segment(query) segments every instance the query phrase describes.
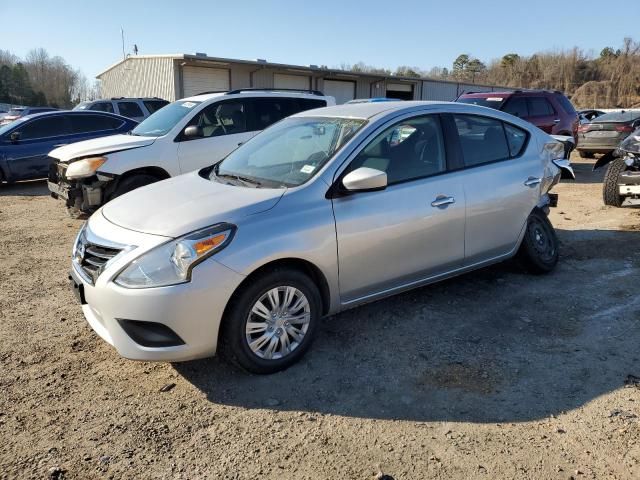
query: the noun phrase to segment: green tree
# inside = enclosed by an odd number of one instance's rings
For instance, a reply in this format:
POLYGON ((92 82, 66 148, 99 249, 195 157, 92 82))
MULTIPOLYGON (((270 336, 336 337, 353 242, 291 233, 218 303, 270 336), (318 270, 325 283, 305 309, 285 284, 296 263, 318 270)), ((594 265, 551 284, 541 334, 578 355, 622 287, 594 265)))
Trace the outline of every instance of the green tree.
POLYGON ((469 55, 465 54, 460 54, 454 61, 452 67, 453 76, 460 79, 464 78, 466 74, 465 70, 470 60, 469 55))
POLYGON ((475 57, 474 59, 470 60, 466 66, 465 70, 470 75, 472 82, 475 82, 477 76, 483 73, 486 69, 485 64, 475 57))

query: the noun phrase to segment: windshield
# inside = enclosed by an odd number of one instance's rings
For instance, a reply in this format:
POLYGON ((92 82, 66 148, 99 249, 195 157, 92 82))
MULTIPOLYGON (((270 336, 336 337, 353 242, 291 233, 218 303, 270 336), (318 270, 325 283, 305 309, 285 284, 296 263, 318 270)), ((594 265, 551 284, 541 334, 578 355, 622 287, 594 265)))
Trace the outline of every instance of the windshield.
POLYGON ((23 108, 14 108, 16 109, 11 109, 7 114, 7 116, 18 116, 22 115, 25 111, 27 109, 23 108))
POLYGON ((83 110, 87 109, 91 102, 87 101, 83 102, 82 102, 73 108, 73 110, 83 110))
POLYGON ((258 186, 280 187, 301 185, 313 176, 364 124, 366 120, 356 119, 332 118, 290 117, 269 128, 230 154, 211 171, 210 180, 227 177, 258 186))
POLYGON ((499 109, 504 102, 505 98, 503 97, 488 97, 482 98, 466 97, 462 97, 457 100, 458 103, 463 103, 470 104, 492 108, 499 109))
POLYGON ((185 116, 189 113, 193 111, 195 107, 201 103, 193 101, 177 101, 158 110, 143 121, 135 128, 130 132, 134 135, 157 137, 165 135, 185 116))

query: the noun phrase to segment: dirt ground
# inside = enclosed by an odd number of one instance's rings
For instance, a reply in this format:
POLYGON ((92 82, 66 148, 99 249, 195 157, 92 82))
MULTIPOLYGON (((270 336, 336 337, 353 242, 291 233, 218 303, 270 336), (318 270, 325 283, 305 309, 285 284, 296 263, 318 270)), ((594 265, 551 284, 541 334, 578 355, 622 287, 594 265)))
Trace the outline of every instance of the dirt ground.
POLYGON ((48 197, 43 181, 0 187, 0 478, 131 479, 372 479, 381 471, 397 479, 639 479, 640 471, 640 210, 602 207, 600 175, 591 174, 591 165, 575 158, 578 180, 557 186, 561 204, 550 214, 562 243, 560 264, 551 276, 531 276, 506 263, 333 316, 325 321, 309 354, 296 367, 272 376, 249 376, 215 359, 178 364, 139 363, 125 360, 89 329, 67 284, 70 248, 81 222, 69 219, 60 203, 48 197))

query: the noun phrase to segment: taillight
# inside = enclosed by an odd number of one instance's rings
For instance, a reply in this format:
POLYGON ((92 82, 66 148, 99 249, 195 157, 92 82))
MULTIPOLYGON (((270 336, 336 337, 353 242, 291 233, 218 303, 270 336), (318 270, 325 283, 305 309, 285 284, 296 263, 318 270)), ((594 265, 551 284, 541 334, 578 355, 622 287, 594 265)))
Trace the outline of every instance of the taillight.
POLYGON ((580 125, 577 131, 580 133, 585 133, 589 131, 590 125, 580 125))
POLYGON ((615 130, 619 132, 627 132, 629 133, 634 131, 634 130, 631 126, 627 125, 621 125, 615 127, 615 130))

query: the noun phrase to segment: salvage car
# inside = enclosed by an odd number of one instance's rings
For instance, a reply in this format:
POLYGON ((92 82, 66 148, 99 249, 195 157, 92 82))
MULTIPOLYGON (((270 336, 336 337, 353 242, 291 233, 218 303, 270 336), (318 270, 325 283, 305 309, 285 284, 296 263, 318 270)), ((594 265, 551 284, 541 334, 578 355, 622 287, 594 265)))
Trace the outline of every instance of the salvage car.
POLYGON ((588 123, 581 125, 578 129, 579 136, 577 150, 582 158, 593 158, 595 153, 602 154, 610 154, 615 151, 619 144, 638 127, 640 127, 640 110, 620 110, 622 111, 608 113, 598 117, 588 123))
POLYGON ((93 211, 106 202, 136 188, 213 164, 268 126, 294 113, 335 104, 335 99, 316 91, 276 91, 245 89, 223 93, 203 94, 177 101, 160 109, 138 125, 130 134, 83 142, 53 150, 50 154, 55 165, 49 177, 49 187, 54 197, 64 200, 71 216, 80 216, 93 211))
POLYGON ((572 176, 563 145, 529 123, 504 113, 464 104, 413 101, 351 104, 306 111, 283 120, 239 147, 216 165, 135 190, 110 202, 93 214, 77 236, 72 253, 71 281, 89 325, 124 357, 140 360, 178 361, 214 355, 218 349, 229 359, 250 372, 271 373, 293 365, 308 349, 323 316, 517 256, 532 273, 552 272, 558 260, 558 241, 548 217, 549 191, 559 180, 563 171, 572 176))
POLYGON ((0 126, 8 124, 22 117, 29 115, 57 110, 56 108, 48 107, 14 107, 5 114, 0 121, 0 126))
POLYGON ((620 207, 624 204, 640 206, 640 127, 624 139, 617 149, 619 157, 610 157, 610 161, 603 182, 603 199, 605 205, 620 207))
POLYGON ((51 111, 22 117, 0 128, 0 181, 13 182, 23 180, 46 178, 49 173, 51 159, 47 155, 54 148, 84 140, 127 132, 136 126, 137 122, 117 115, 95 112, 51 111))

